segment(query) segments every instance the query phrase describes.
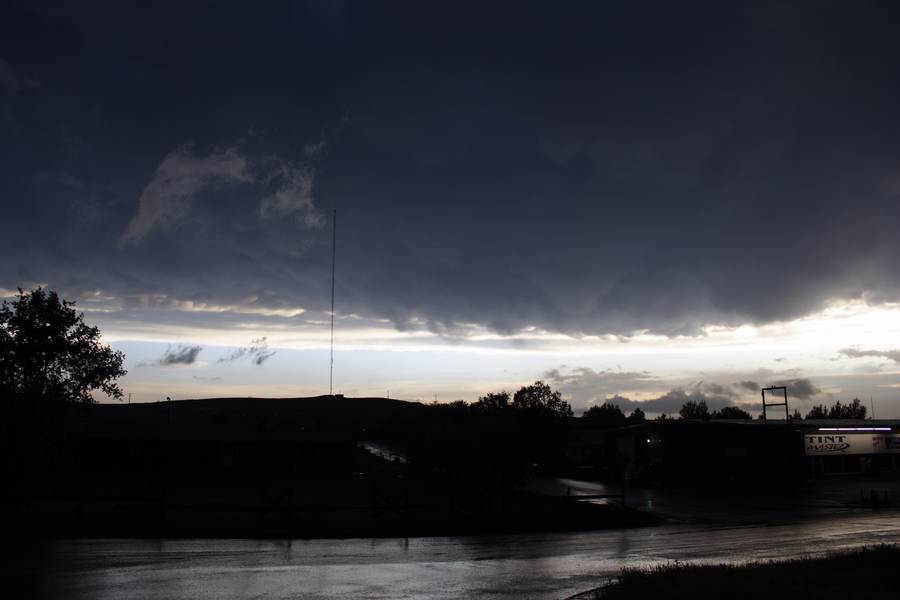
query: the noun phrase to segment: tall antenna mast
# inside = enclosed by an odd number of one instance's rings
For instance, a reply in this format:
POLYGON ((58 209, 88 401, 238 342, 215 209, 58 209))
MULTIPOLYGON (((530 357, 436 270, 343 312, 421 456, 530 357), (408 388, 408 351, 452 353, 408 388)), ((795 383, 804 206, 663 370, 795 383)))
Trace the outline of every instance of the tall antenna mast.
POLYGON ((330 353, 329 393, 333 397, 333 376, 334 354, 334 319, 335 311, 334 307, 335 303, 335 273, 336 251, 336 209, 333 210, 333 229, 332 252, 332 269, 331 302, 331 324, 330 353))

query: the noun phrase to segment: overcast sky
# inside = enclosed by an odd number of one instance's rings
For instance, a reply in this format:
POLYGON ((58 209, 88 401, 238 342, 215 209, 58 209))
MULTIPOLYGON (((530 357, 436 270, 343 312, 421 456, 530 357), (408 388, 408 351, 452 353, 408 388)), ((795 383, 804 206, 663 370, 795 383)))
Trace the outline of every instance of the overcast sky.
POLYGON ((762 384, 790 381, 798 404, 872 396, 888 416, 900 416, 900 7, 891 2, 613 3, 353 2, 81 4, 33 1, 5 3, 0 24, 0 175, 5 218, 0 221, 0 294, 44 284, 73 299, 128 358, 124 387, 141 400, 218 395, 294 395, 327 391, 332 212, 338 210, 336 391, 433 400, 467 398, 544 378, 563 390, 578 409, 609 397, 667 411, 692 393, 719 404, 752 402, 762 384))

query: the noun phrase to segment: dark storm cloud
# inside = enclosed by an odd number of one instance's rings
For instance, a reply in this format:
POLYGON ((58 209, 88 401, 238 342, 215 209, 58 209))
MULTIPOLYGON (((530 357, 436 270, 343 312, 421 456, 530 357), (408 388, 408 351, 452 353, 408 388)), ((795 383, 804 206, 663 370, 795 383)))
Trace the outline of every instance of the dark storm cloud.
POLYGON ((21 86, 20 78, 7 61, 0 58, 0 90, 8 94, 14 94, 18 92, 21 86))
POLYGON ((808 378, 798 378, 778 381, 772 384, 776 386, 787 386, 789 397, 801 399, 808 399, 820 393, 820 388, 815 385, 808 378))
POLYGON ((190 365, 195 363, 199 354, 202 350, 202 346, 193 346, 178 344, 177 345, 168 347, 161 358, 150 363, 141 363, 137 366, 161 366, 165 367, 169 366, 190 365))
POLYGON ((0 221, 0 288, 43 283, 83 300, 100 291, 126 320, 132 307, 162 301, 158 322, 191 305, 327 311, 330 294, 330 230, 323 218, 338 207, 338 310, 453 336, 473 323, 507 334, 529 327, 572 334, 697 334, 708 324, 762 323, 806 315, 833 299, 900 300, 900 236, 900 115, 898 7, 887 3, 752 3, 547 5, 376 3, 249 4, 111 3, 89 12, 68 3, 11 3, 0 26, 0 171, 13 217, 0 221))
POLYGON ((897 363, 900 363, 900 349, 882 351, 878 350, 867 350, 853 347, 841 349, 838 353, 849 358, 875 357, 884 358, 897 363))
POLYGON ((736 386, 742 389, 747 391, 754 392, 759 391, 761 387, 757 382, 748 380, 744 380, 746 381, 741 381, 736 384, 736 386))

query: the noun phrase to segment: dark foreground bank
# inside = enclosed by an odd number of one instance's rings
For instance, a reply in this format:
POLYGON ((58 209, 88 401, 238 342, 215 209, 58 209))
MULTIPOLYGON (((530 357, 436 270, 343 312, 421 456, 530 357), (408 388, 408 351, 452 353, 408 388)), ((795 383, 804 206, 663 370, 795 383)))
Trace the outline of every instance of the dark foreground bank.
POLYGON ((718 600, 725 597, 731 600, 774 600, 804 598, 847 597, 856 600, 895 598, 897 593, 896 573, 900 563, 900 546, 886 545, 844 553, 838 553, 818 558, 808 558, 779 562, 753 563, 742 565, 695 565, 676 563, 647 570, 625 569, 606 586, 577 595, 573 599, 633 600, 649 598, 662 599, 718 600))
POLYGON ((550 498, 515 492, 507 498, 504 506, 490 512, 462 510, 450 513, 441 507, 430 506, 408 507, 348 507, 338 510, 328 507, 312 510, 291 507, 221 506, 212 508, 205 506, 171 505, 162 513, 120 504, 89 514, 68 506, 61 511, 58 505, 41 514, 4 519, 3 528, 7 536, 19 538, 252 538, 297 539, 370 537, 411 537, 592 530, 655 525, 661 521, 651 514, 616 506, 599 506, 566 499, 550 498))
POLYGON ((27 426, 8 429, 10 436, 0 436, 0 470, 10 490, 0 501, 0 527, 6 533, 27 538, 225 538, 401 537, 586 530, 639 526, 658 522, 652 515, 615 505, 599 505, 564 497, 550 497, 517 489, 517 483, 532 470, 555 468, 563 456, 565 420, 535 414, 486 415, 466 413, 461 421, 437 407, 386 399, 329 396, 292 399, 231 398, 129 405, 66 406, 52 413, 53 419, 23 418, 27 426), (395 449, 390 453, 369 451, 372 445, 395 449))
POLYGON ((551 497, 514 490, 512 483, 495 474, 461 474, 433 473, 400 475, 389 471, 348 476, 302 476, 282 478, 183 478, 149 481, 124 477, 83 479, 60 477, 28 483, 26 496, 8 495, 1 504, 0 523, 8 534, 29 538, 96 537, 185 538, 231 537, 248 538, 401 537, 584 530, 641 526, 660 522, 654 515, 613 504, 595 504, 565 497, 551 497))

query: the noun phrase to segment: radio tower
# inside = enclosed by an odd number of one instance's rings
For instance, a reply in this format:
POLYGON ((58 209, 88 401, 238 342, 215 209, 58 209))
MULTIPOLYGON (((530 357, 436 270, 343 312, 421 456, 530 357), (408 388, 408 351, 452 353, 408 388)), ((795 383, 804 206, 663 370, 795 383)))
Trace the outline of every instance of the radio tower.
POLYGON ((331 314, 330 337, 330 362, 329 385, 329 395, 333 397, 333 377, 334 355, 334 319, 335 311, 334 307, 335 303, 335 272, 336 250, 336 209, 333 210, 333 228, 332 251, 332 271, 331 294, 331 314))

